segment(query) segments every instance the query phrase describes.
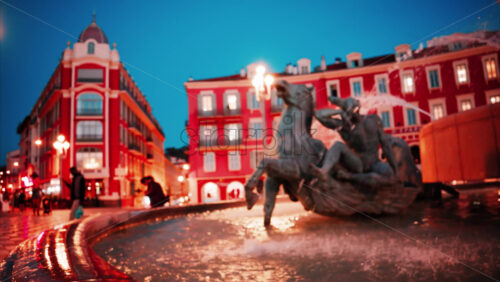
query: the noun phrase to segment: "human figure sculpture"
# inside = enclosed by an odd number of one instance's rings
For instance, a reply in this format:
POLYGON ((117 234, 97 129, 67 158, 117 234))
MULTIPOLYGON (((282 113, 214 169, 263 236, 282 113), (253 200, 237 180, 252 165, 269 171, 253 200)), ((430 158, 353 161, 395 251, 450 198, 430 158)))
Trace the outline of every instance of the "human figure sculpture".
POLYGON ((252 208, 260 196, 261 179, 266 173, 264 213, 264 226, 270 225, 276 197, 281 185, 292 200, 300 201, 304 208, 325 215, 348 215, 358 212, 378 214, 383 213, 396 213, 407 207, 416 196, 418 189, 405 189, 398 177, 396 163, 406 160, 394 158, 390 143, 382 128, 380 119, 374 115, 363 116, 359 114, 359 105, 357 101, 349 101, 337 100, 343 110, 321 110, 314 113, 311 89, 303 85, 294 85, 282 80, 275 83, 276 94, 283 99, 285 103, 277 133, 277 158, 263 158, 245 185, 245 196, 248 209, 252 208), (345 143, 337 142, 327 151, 322 142, 313 138, 310 131, 314 115, 326 127, 339 131, 345 143), (388 163, 382 162, 378 156, 378 145, 382 146, 388 163), (333 116, 340 115, 340 119, 333 116))
MULTIPOLYGON (((341 114, 342 121, 339 133, 345 143, 338 141, 328 150, 322 167, 318 168, 312 164, 313 171, 320 179, 324 184, 326 177, 338 162, 342 161, 342 167, 337 166, 336 173, 336 179, 351 180, 355 182, 360 183, 372 188, 394 184, 396 180, 397 170, 393 151, 390 143, 383 129, 382 123, 380 119, 377 115, 372 115, 364 116, 359 114, 359 102, 350 102, 354 98, 343 99, 335 97, 329 97, 333 103, 343 105, 358 105, 346 107, 346 111, 341 114), (384 155, 386 156, 388 163, 384 162, 379 159, 379 146, 381 147, 384 155)), ((333 130, 338 129, 339 122, 334 116, 340 112, 336 109, 323 109, 315 112, 315 116, 324 126, 333 130)))

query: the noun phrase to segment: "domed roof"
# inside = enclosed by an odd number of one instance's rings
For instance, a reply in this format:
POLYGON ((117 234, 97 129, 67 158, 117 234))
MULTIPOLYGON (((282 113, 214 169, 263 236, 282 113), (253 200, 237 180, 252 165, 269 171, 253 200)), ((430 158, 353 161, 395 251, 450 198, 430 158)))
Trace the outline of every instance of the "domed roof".
POLYGON ((94 39, 99 43, 104 43, 108 44, 108 40, 106 36, 99 26, 95 23, 95 15, 94 13, 92 23, 81 33, 79 37, 78 42, 84 42, 89 39, 94 39))

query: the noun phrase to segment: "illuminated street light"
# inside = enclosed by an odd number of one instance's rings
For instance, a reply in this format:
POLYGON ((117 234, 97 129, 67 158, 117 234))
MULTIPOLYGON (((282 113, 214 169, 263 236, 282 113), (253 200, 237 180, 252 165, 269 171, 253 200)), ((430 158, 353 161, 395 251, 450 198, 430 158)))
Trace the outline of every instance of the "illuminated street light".
POLYGON ((182 183, 185 179, 185 177, 181 175, 179 176, 178 176, 177 180, 182 183))
POLYGON ((62 191, 63 179, 62 164, 63 156, 64 158, 70 146, 69 142, 65 140, 65 136, 61 134, 59 135, 58 135, 57 139, 58 140, 53 143, 53 147, 56 149, 59 155, 60 163, 59 168, 60 180, 60 184, 61 188, 60 191, 62 191))
POLYGON ((19 162, 15 161, 13 164, 14 167, 18 167, 19 166, 19 162))
POLYGON ((0 171, 0 175, 3 175, 5 173, 2 171, 0 171))
POLYGON ((37 138, 34 142, 36 146, 41 146, 42 144, 42 140, 39 138, 37 138))
POLYGON ((65 154, 68 149, 69 149, 70 145, 68 141, 65 141, 65 136, 61 134, 59 135, 58 135, 57 139, 58 140, 53 143, 53 147, 57 150, 59 154, 65 154))
POLYGON ((184 169, 182 170, 188 171, 190 169, 190 165, 186 163, 184 164, 183 164, 182 168, 184 169))
POLYGON ((6 174, 10 174, 10 170, 8 170, 7 169, 6 174))
POLYGON ((271 99, 271 87, 274 82, 274 77, 270 74, 266 74, 266 69, 263 65, 259 65, 256 69, 256 74, 252 80, 252 84, 255 90, 256 100, 260 102, 261 111, 262 117, 262 128, 263 132, 262 136, 263 140, 263 144, 265 147, 266 129, 267 122, 266 120, 265 105, 265 101, 271 99))

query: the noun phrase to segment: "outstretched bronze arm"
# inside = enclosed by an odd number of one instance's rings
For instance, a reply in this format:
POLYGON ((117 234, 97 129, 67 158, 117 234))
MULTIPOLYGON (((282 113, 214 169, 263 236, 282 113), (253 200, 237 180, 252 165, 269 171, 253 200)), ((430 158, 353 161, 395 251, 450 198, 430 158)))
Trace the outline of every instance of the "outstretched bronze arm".
POLYGON ((335 109, 325 108, 327 109, 318 110, 314 112, 314 114, 317 120, 324 126, 330 129, 334 130, 339 128, 343 126, 343 122, 342 120, 337 118, 333 118, 334 115, 340 115, 343 111, 339 109, 335 109))

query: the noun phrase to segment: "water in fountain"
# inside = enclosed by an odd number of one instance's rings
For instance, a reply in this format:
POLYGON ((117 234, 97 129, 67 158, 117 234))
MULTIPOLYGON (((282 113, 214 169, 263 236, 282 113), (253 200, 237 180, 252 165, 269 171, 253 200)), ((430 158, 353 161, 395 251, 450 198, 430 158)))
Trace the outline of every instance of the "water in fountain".
POLYGON ((464 280, 473 281, 486 280, 483 274, 500 278, 500 258, 498 254, 500 231, 498 227, 500 210, 500 192, 497 188, 463 192, 458 201, 445 201, 444 206, 438 210, 429 208, 426 202, 416 203, 406 214, 376 219, 382 224, 361 216, 346 218, 329 218, 305 211, 299 203, 278 202, 272 221, 273 228, 267 231, 262 224, 262 205, 254 207, 251 211, 241 208, 175 218, 159 223, 146 224, 123 230, 111 235, 95 245, 94 250, 107 261, 138 280, 153 281, 179 280, 188 281, 212 280, 265 281, 281 281, 285 280, 314 281, 407 280, 464 280))

